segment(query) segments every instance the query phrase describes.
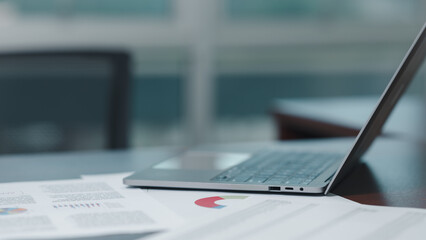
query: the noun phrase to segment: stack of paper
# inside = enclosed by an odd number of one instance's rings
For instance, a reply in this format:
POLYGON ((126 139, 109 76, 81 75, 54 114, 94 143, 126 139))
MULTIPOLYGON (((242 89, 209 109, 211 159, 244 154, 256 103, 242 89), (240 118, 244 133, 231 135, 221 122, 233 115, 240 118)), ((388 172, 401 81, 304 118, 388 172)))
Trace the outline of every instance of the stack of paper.
MULTIPOLYGON (((188 221, 184 226, 167 232, 154 235, 148 238, 153 240, 170 239, 183 239, 187 240, 196 239, 293 239, 297 240, 312 239, 369 239, 373 240, 404 239, 425 239, 426 233, 426 210, 422 209, 368 206, 359 204, 334 195, 328 196, 297 196, 293 195, 240 193, 200 191, 162 190, 144 189, 148 194, 174 211, 188 221)), ((117 182, 130 173, 125 174, 92 176, 83 176, 84 179, 102 179, 109 182, 117 182)))
POLYGON ((0 184, 0 239, 13 239, 34 238, 38 239, 101 236, 113 234, 156 233, 148 236, 144 239, 236 239, 373 239, 423 239, 426 234, 426 210, 419 209, 367 206, 355 203, 338 196, 306 196, 203 191, 161 190, 130 188, 122 184, 122 179, 130 173, 82 176, 82 179, 74 180, 14 183, 0 184))
POLYGON ((138 233, 168 230, 183 222, 175 213, 156 201, 145 192, 134 189, 126 189, 123 185, 115 184, 109 184, 105 181, 75 180, 59 181, 27 182, 0 184, 0 239, 29 238, 61 238, 82 237, 126 233, 138 233))
POLYGON ((251 239, 255 240, 262 239, 293 239, 297 240, 316 239, 369 239, 373 240, 406 239, 425 239, 426 233, 426 210, 365 206, 359 204, 337 203, 321 203, 321 201, 313 200, 308 201, 290 200, 285 197, 281 199, 277 198, 259 197, 255 196, 245 200, 243 204, 225 209, 214 217, 192 222, 183 228, 162 235, 154 236, 154 240, 167 239, 183 239, 187 240, 196 239, 251 239))

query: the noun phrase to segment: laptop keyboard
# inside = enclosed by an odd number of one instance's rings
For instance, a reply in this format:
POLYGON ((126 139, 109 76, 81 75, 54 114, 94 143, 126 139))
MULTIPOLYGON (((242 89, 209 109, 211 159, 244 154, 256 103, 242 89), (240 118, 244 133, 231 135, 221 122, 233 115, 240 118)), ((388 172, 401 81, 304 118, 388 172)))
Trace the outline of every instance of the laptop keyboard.
POLYGON ((210 181, 232 183, 250 183, 276 185, 307 185, 310 183, 332 164, 338 160, 341 160, 344 156, 335 154, 327 153, 292 152, 270 150, 267 150, 256 153, 249 159, 225 171, 210 180, 210 181))

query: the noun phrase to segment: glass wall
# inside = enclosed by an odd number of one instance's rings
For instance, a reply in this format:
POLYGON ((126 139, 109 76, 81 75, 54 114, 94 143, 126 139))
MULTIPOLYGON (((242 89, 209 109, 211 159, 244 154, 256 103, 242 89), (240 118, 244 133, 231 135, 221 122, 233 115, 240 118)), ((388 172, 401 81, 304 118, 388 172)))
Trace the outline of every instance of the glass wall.
POLYGON ((120 1, 108 0, 36 0, 32 1, 28 0, 2 0, 3 4, 7 4, 23 15, 30 17, 38 16, 51 17, 80 17, 84 16, 89 17, 103 17, 108 18, 121 17, 151 18, 153 17, 162 18, 170 16, 172 8, 170 0, 124 0, 120 1))
POLYGON ((275 138, 275 130, 269 113, 274 99, 378 95, 383 90, 416 34, 425 21, 426 2, 421 0, 340 1, 334 0, 205 0, 28 0, 0 0, 0 51, 18 49, 75 48, 125 48, 133 54, 132 101, 132 119, 131 138, 132 146, 181 145, 210 142, 251 141, 269 140, 275 138))

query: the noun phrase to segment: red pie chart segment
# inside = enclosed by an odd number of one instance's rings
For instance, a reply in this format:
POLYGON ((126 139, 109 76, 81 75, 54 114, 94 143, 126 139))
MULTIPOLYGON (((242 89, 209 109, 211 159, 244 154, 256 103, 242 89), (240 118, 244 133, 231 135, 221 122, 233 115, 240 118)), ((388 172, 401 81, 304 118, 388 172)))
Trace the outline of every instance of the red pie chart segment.
POLYGON ((226 207, 225 205, 220 205, 216 203, 216 201, 228 199, 244 199, 248 197, 246 196, 212 196, 214 197, 209 197, 196 200, 195 203, 197 205, 202 207, 220 209, 226 207))

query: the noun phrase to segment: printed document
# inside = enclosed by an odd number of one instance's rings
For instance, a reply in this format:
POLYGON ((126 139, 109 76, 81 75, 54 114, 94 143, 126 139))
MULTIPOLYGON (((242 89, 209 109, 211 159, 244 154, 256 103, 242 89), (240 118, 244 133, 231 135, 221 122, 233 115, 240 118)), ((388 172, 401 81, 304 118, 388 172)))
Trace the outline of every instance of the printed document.
POLYGON ((153 236, 150 240, 179 239, 191 240, 206 239, 220 239, 227 240, 240 239, 251 240, 266 239, 319 240, 339 239, 352 240, 385 240, 398 239, 423 240, 426 235, 426 210, 422 209, 399 208, 368 206, 357 204, 325 204, 273 199, 253 198, 234 208, 223 209, 216 217, 192 223, 183 228, 170 232, 153 236))
POLYGON ((153 232, 153 231, 166 230, 179 225, 183 221, 176 214, 156 201, 146 193, 137 189, 128 189, 115 186, 102 181, 63 180, 59 181, 27 182, 0 184, 0 239, 29 238, 41 238, 82 237, 112 234, 153 232))

